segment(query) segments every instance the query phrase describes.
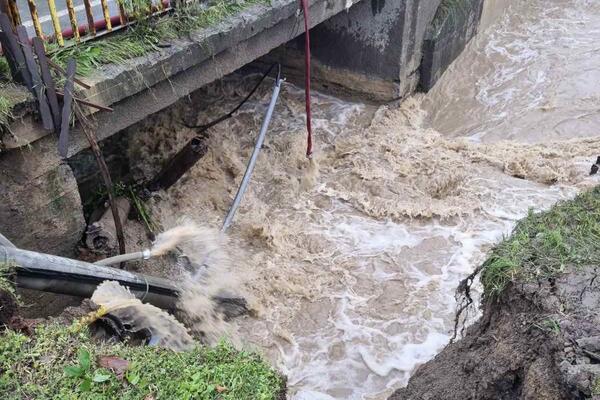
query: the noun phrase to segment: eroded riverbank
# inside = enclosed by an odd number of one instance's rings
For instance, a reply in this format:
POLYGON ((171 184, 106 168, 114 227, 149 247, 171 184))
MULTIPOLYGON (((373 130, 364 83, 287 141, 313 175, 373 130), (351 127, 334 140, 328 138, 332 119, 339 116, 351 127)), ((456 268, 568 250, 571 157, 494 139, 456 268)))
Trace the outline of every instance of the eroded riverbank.
MULTIPOLYGON (((289 396, 294 399, 383 399, 406 382, 417 366, 429 360, 448 342, 453 325, 455 303, 454 292, 459 282, 482 262, 491 246, 499 241, 530 208, 543 209, 597 183, 597 178, 588 176, 591 163, 600 152, 600 144, 589 122, 594 119, 600 96, 600 87, 593 85, 599 6, 585 0, 517 1, 506 18, 472 43, 431 94, 414 96, 400 104, 379 106, 315 94, 313 123, 317 150, 311 162, 304 157, 305 144, 303 92, 290 84, 285 84, 251 184, 227 237, 217 233, 239 183, 259 129, 270 91, 266 86, 230 120, 211 129, 207 155, 172 188, 149 199, 147 212, 165 229, 187 218, 206 227, 203 237, 182 250, 196 262, 210 265, 209 290, 227 289, 246 295, 255 314, 232 322, 218 320, 196 326, 197 321, 211 313, 202 296, 190 299, 186 307, 192 331, 201 331, 210 342, 225 334, 240 346, 261 351, 288 377, 289 396)), ((137 180, 150 179, 171 155, 197 133, 186 126, 203 123, 231 109, 248 91, 258 77, 232 76, 125 131, 132 176, 137 180)), ((146 271, 189 282, 186 270, 170 262, 150 264, 146 271)), ((127 242, 143 246, 143 229, 129 221, 127 242)))
MULTIPOLYGON (((233 227, 229 252, 235 253, 233 275, 244 278, 243 287, 254 296, 262 314, 236 324, 239 341, 260 348, 288 375, 292 398, 382 398, 407 381, 413 369, 433 356, 449 339, 454 309, 454 291, 459 281, 484 259, 485 252, 531 208, 546 208, 596 181, 588 176, 590 163, 600 151, 594 132, 569 122, 585 108, 598 104, 597 87, 588 84, 584 93, 566 83, 592 73, 594 60, 566 56, 570 51, 589 52, 598 33, 593 24, 600 14, 597 6, 586 1, 522 2, 513 6, 510 16, 473 42, 432 94, 382 108, 317 95, 314 109, 318 148, 313 166, 304 159, 303 107, 301 91, 286 85, 250 188, 233 227), (549 132, 542 119, 563 120, 570 128, 561 135, 549 132), (497 139, 518 139, 507 143, 497 139), (579 100, 569 101, 576 92, 579 100)), ((212 131, 209 154, 186 178, 154 204, 153 211, 165 224, 183 215, 216 227, 226 213, 252 144, 268 95, 265 89, 260 99, 244 107, 238 117, 212 131)), ((194 99, 198 107, 172 110, 135 129, 151 132, 133 146, 135 157, 143 159, 146 173, 194 133, 180 124, 183 117, 201 121, 230 107, 251 83, 249 77, 243 84, 235 80, 194 99)))

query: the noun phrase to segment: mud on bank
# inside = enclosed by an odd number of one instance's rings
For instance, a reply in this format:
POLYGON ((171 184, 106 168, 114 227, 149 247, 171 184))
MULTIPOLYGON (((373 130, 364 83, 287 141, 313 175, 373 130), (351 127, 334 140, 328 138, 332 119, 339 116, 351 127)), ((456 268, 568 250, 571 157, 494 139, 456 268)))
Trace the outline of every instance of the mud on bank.
POLYGON ((537 214, 532 213, 518 224, 511 236, 498 245, 479 270, 485 290, 482 304, 483 316, 472 326, 465 331, 462 339, 449 345, 433 360, 421 366, 410 380, 408 387, 398 390, 389 400, 422 399, 586 399, 600 395, 600 283, 597 279, 600 247, 600 188, 596 187, 572 200, 559 203, 549 211, 537 214))

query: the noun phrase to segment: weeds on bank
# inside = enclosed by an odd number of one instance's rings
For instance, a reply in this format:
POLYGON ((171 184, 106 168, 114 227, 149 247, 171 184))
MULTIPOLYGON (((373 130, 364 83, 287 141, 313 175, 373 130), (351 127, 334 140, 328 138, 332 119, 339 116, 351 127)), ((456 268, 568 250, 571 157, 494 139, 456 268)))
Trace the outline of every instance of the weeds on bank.
POLYGON ((23 87, 12 81, 11 72, 5 57, 0 56, 0 146, 2 143, 2 134, 6 133, 10 133, 10 124, 14 118, 13 107, 18 104, 26 101, 31 98, 31 94, 23 87))
MULTIPOLYGON (((10 100, 2 95, 0 95, 0 130, 2 130, 2 127, 7 127, 12 119, 12 108, 13 104, 10 100)), ((0 84, 0 89, 2 88, 2 84, 0 84)))
MULTIPOLYGON (((199 29, 208 27, 220 22, 227 17, 248 7, 255 4, 268 4, 271 0, 241 0, 237 1, 223 0, 215 0, 208 6, 198 2, 179 6, 168 17, 143 19, 123 32, 104 39, 89 41, 60 48, 56 45, 49 45, 50 56, 55 62, 64 65, 69 58, 75 58, 78 66, 78 73, 82 75, 88 75, 95 69, 106 64, 118 64, 133 58, 142 56, 154 50, 158 50, 161 42, 185 36, 199 29)), ((143 12, 138 0, 123 0, 124 6, 130 9, 130 13, 135 15, 143 12)))
POLYGON ((4 56, 0 56, 0 134, 7 127, 12 119, 12 103, 9 98, 5 97, 2 90, 5 85, 9 84, 11 77, 10 69, 6 59, 4 56))
POLYGON ((11 294, 16 300, 18 297, 14 287, 14 283, 10 280, 14 271, 15 265, 11 262, 0 262, 0 290, 11 294))
POLYGON ((537 322, 532 324, 532 326, 542 331, 543 332, 550 333, 556 336, 560 334, 561 330, 559 322, 555 319, 550 317, 537 322))
POLYGON ((491 255, 482 265, 481 278, 486 296, 494 296, 500 293, 509 282, 519 280, 533 280, 537 278, 548 278, 564 272, 569 268, 596 265, 600 259, 600 186, 576 197, 575 199, 558 203, 548 211, 537 213, 530 211, 527 217, 518 223, 511 235, 494 248, 491 255))
POLYGON ((230 344, 223 342, 212 348, 200 346, 191 351, 178 353, 150 346, 130 347, 122 344, 112 345, 92 343, 87 329, 78 332, 56 324, 37 327, 33 338, 11 331, 0 334, 0 398, 5 399, 118 399, 213 399, 232 400, 277 399, 285 388, 285 380, 256 354, 236 351, 230 344), (99 366, 98 356, 113 356, 128 361, 128 369, 117 373, 99 366))
POLYGON ((7 81, 11 80, 11 74, 9 66, 7 61, 5 57, 4 56, 0 56, 0 81, 7 81))
POLYGON ((592 388, 592 395, 600 395, 600 376, 599 376, 595 378, 592 388))
MULTIPOLYGON (((151 213, 146 204, 137 194, 135 189, 132 185, 128 185, 122 182, 118 182, 113 185, 113 188, 115 197, 125 197, 129 199, 138 217, 144 224, 148 231, 152 233, 157 233, 160 229, 158 225, 152 217, 151 213)), ((84 213, 87 219, 93 211, 100 207, 107 201, 108 195, 105 188, 102 184, 96 191, 84 204, 84 213)))

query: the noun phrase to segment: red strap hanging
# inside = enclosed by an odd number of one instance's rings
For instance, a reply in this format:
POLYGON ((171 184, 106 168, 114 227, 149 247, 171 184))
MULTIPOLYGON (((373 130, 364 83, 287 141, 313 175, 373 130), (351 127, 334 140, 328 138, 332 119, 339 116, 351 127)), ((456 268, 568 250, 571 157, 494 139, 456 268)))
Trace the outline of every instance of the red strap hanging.
POLYGON ((310 84, 311 79, 310 74, 310 67, 311 63, 310 48, 309 21, 309 15, 308 0, 300 0, 304 16, 305 38, 305 93, 306 115, 307 139, 307 149, 306 156, 311 159, 313 151, 312 144, 312 136, 311 113, 311 107, 310 84))

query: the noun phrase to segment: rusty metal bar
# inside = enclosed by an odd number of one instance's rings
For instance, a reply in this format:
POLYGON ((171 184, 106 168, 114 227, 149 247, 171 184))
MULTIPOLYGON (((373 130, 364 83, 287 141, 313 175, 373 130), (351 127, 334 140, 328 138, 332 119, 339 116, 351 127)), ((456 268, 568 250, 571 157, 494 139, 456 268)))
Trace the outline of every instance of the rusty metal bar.
POLYGON ((61 28, 59 19, 56 8, 55 0, 47 0, 50 14, 52 22, 56 40, 59 46, 64 47, 64 41, 61 28))
MULTIPOLYGON (((68 75, 67 74, 64 68, 54 62, 49 58, 47 58, 47 61, 50 67, 52 68, 66 77, 68 75)), ((78 84, 80 86, 86 89, 90 89, 92 87, 86 83, 75 77, 74 82, 78 84)))
MULTIPOLYGON (((94 103, 77 97, 73 96, 73 101, 89 107, 94 108, 101 111, 113 112, 114 110, 113 108, 94 103)), ((56 93, 58 97, 64 98, 64 93, 60 91, 57 91, 56 93)))
POLYGON ((15 27, 22 24, 21 19, 16 0, 8 0, 8 6, 10 13, 11 20, 14 28, 15 27))
POLYGON ((80 41, 79 28, 74 7, 73 0, 65 0, 68 12, 69 18, 73 33, 73 37, 77 43, 80 41))
POLYGON ((106 24, 106 30, 110 32, 111 30, 112 32, 112 25, 107 0, 101 0, 101 5, 102 7, 104 20, 106 24))
POLYGON ((121 26, 124 26, 127 22, 128 20, 123 0, 117 0, 119 11, 120 20, 121 26))
POLYGON ((40 21, 39 22, 39 17, 35 0, 28 0, 28 5, 34 28, 37 36, 43 39, 44 36, 43 33, 40 21))
POLYGON ((83 0, 85 8, 86 15, 88 27, 88 32, 92 37, 96 35, 96 31, 94 18, 91 5, 90 0, 83 0))

